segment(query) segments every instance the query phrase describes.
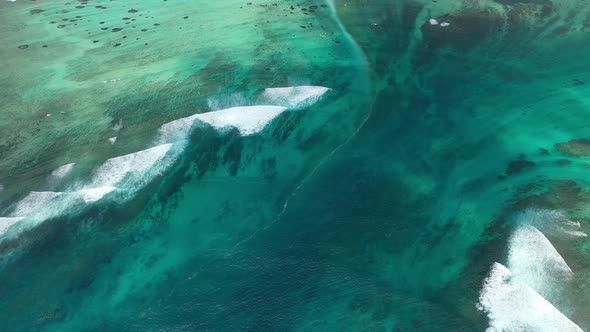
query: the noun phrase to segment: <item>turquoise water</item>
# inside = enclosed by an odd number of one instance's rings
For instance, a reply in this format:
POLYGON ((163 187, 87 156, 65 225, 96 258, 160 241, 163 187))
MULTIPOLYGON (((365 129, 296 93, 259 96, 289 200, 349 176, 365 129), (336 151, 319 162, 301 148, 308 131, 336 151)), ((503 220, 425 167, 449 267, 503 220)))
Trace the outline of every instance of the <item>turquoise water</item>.
POLYGON ((584 1, 355 1, 143 1, 17 2, 0 3, 1 105, 0 146, 0 323, 5 331, 481 331, 577 331, 590 329, 589 177, 590 154, 587 70, 589 7, 584 1))

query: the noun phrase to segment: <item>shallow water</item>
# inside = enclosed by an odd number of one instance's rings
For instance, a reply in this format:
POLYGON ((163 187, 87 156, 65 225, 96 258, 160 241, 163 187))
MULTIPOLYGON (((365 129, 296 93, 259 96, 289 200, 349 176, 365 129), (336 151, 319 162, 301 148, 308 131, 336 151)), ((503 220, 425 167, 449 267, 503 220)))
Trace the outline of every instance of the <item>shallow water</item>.
POLYGON ((354 1, 227 1, 219 2, 167 1, 121 2, 117 1, 27 2, 0 2, 1 102, 4 119, 0 124, 0 321, 6 331, 234 331, 238 330, 367 331, 480 331, 492 326, 498 330, 590 330, 589 182, 590 149, 587 96, 590 7, 583 1, 354 1))

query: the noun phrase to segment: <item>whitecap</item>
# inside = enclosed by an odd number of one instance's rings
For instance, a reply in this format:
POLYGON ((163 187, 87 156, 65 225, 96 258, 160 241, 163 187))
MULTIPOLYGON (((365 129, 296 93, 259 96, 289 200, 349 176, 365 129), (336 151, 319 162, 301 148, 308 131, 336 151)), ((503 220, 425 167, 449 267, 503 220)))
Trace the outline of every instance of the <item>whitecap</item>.
POLYGON ((478 308, 486 313, 490 321, 489 331, 560 331, 564 332, 583 331, 549 302, 527 285, 515 279, 509 269, 498 263, 494 263, 488 276, 485 280, 479 298, 478 308))
POLYGON ((261 105, 259 106, 253 106, 235 107, 218 111, 203 113, 193 116, 198 120, 208 124, 217 129, 222 130, 228 127, 236 127, 241 135, 246 136, 258 133, 264 129, 271 121, 286 110, 286 107, 278 106, 271 106, 261 105))
POLYGON ((213 111, 234 107, 243 106, 249 105, 249 103, 242 93, 232 93, 232 94, 220 96, 219 97, 209 98, 207 102, 209 109, 213 111))
POLYGON ((17 203, 15 208, 11 215, 14 216, 32 216, 41 214, 50 204, 51 201, 62 194, 61 192, 55 192, 47 191, 43 192, 35 191, 31 191, 27 196, 17 203))
POLYGON ((246 136, 258 133, 264 129, 271 121, 288 108, 282 106, 262 105, 257 106, 244 106, 197 114, 187 117, 178 119, 162 125, 159 130, 159 137, 158 142, 177 142, 186 139, 195 121, 199 121, 207 124, 219 130, 223 130, 232 127, 237 128, 241 136, 246 136))
POLYGON ((123 127, 123 123, 122 119, 119 119, 118 123, 114 125, 111 129, 116 132, 120 131, 123 127))
POLYGON ((115 135, 114 137, 111 137, 107 140, 112 144, 114 144, 116 142, 117 138, 115 135))
POLYGON ((196 114, 191 116, 183 118, 178 119, 167 123, 163 125, 159 128, 158 134, 159 134, 158 142, 163 143, 172 143, 177 142, 186 138, 189 133, 192 126, 198 114, 196 114))
POLYGON ((148 149, 122 156, 109 159, 102 164, 95 172, 91 185, 85 189, 97 187, 114 187, 118 185, 127 178, 131 181, 136 182, 146 182, 150 179, 145 175, 154 165, 164 158, 166 154, 173 144, 163 144, 148 149))
POLYGON ((118 189, 118 188, 111 186, 107 186, 103 187, 85 189, 82 189, 76 192, 82 195, 82 199, 87 203, 94 202, 100 200, 102 197, 111 192, 118 189))
POLYGON ((586 237, 589 236, 585 233, 581 231, 568 230, 564 230, 563 233, 573 237, 586 237))
POLYGON ((59 167, 53 171, 52 171, 51 175, 56 178, 62 178, 66 176, 72 170, 75 165, 75 163, 70 163, 59 167))
POLYGON ((548 296, 551 292, 555 290, 554 283, 561 283, 573 277, 573 272, 566 262, 543 233, 533 226, 525 225, 517 228, 509 240, 508 263, 508 267, 512 272, 515 279, 528 285, 544 296, 548 296))
POLYGON ((446 22, 443 22, 441 23, 440 24, 441 27, 446 27, 450 26, 450 23, 446 22))
POLYGON ((530 208, 517 214, 517 222, 520 224, 525 224, 534 226, 545 234, 555 237, 563 238, 574 237, 584 237, 588 235, 580 230, 581 226, 580 222, 568 219, 564 214, 558 211, 545 209, 530 208))
POLYGON ((319 86, 293 86, 295 87, 266 88, 259 98, 259 103, 263 104, 283 106, 292 109, 308 107, 314 104, 327 92, 331 90, 330 88, 319 86))
POLYGON ((440 23, 435 19, 431 18, 429 21, 430 24, 433 25, 437 25, 440 23))
POLYGON ((23 217, 0 217, 0 234, 4 233, 13 225, 25 218, 23 217))

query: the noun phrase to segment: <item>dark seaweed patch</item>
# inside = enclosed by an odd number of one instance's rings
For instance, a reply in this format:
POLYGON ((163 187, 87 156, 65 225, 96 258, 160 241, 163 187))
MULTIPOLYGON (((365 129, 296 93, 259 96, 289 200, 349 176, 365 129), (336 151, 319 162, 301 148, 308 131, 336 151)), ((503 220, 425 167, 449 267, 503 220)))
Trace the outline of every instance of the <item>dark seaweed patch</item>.
POLYGON ((555 148, 562 154, 567 156, 580 157, 590 156, 590 139, 574 139, 567 142, 555 144, 555 148))
POLYGON ((507 176, 508 175, 511 175, 520 173, 525 170, 535 165, 535 163, 531 161, 529 161, 525 159, 521 159, 510 162, 505 172, 507 176))

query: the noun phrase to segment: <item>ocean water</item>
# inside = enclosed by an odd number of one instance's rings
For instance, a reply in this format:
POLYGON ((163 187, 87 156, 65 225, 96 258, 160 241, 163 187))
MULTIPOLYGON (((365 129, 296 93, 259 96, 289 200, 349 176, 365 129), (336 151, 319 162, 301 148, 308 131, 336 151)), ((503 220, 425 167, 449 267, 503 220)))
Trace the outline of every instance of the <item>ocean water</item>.
POLYGON ((0 2, 0 113, 0 325, 2 331, 576 331, 590 330, 590 98, 590 76, 586 56, 590 51, 590 6, 585 1, 425 0, 184 1, 15 1, 0 2))

